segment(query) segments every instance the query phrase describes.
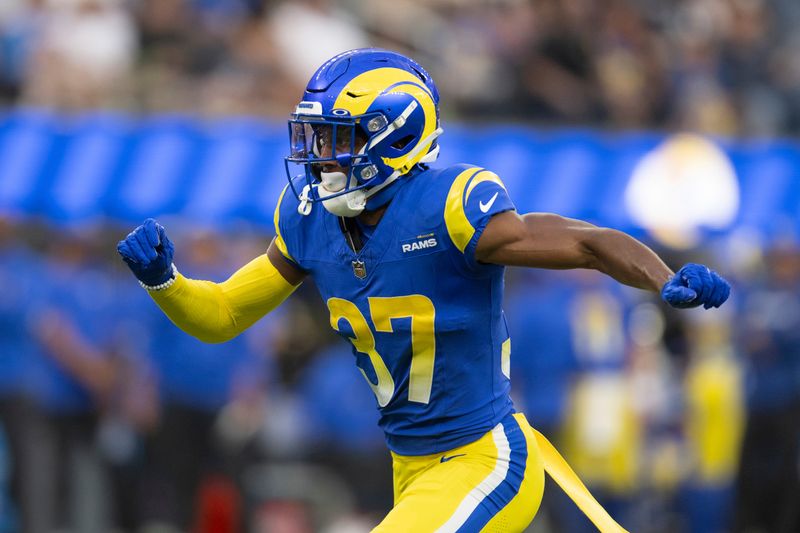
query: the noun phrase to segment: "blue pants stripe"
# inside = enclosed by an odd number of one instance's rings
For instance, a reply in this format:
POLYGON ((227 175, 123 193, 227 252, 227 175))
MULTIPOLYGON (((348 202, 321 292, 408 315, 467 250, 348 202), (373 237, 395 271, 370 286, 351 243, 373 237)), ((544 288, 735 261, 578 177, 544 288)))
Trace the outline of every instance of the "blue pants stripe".
POLYGON ((509 415, 502 422, 504 432, 510 446, 510 464, 504 480, 488 495, 484 499, 467 520, 458 530, 459 533, 473 533, 478 532, 515 497, 519 490, 523 481, 528 457, 527 441, 523 432, 513 415, 509 415))

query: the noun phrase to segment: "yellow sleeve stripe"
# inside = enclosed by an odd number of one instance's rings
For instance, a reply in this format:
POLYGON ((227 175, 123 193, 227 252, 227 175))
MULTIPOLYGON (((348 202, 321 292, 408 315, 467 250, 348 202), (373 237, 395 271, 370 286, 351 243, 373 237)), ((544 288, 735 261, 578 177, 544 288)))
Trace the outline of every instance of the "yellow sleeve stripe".
POLYGON ((534 429, 536 440, 540 450, 545 470, 570 498, 593 523, 601 533, 628 533, 625 529, 619 525, 597 501, 568 464, 551 443, 541 433, 534 429))
POLYGON ((493 182, 497 184, 505 190, 505 186, 501 179, 495 173, 485 170, 483 170, 473 177, 473 178, 469 183, 464 200, 464 205, 466 205, 469 199, 470 194, 477 185, 484 182, 493 182))
POLYGON ((283 198, 289 186, 288 183, 282 191, 279 197, 274 213, 274 226, 276 235, 275 239, 275 243, 280 252, 287 258, 295 262, 289 253, 284 240, 281 234, 279 226, 280 209, 283 198))
POLYGON ((480 173, 482 169, 474 167, 461 172, 454 181, 448 193, 446 201, 444 215, 446 227, 451 240, 462 253, 474 234, 475 230, 467 218, 464 209, 464 191, 470 179, 477 174, 480 173))

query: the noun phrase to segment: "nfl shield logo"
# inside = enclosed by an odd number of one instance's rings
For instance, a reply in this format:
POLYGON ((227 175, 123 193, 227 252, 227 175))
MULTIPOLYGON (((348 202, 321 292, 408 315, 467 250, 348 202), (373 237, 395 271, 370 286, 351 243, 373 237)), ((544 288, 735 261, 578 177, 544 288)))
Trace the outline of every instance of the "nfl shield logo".
POLYGON ((355 276, 360 279, 364 279, 366 276, 366 270, 365 263, 360 260, 353 260, 352 263, 353 271, 355 276))

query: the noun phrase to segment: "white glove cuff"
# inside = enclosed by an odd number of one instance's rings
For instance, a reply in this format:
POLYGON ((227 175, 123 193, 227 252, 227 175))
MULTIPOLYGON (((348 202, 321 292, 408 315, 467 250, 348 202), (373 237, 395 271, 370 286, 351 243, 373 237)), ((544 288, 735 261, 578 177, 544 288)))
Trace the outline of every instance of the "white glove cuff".
POLYGON ((153 286, 147 285, 140 280, 139 279, 139 283, 141 287, 148 291, 158 291, 165 290, 174 284, 175 280, 176 280, 178 272, 173 262, 171 266, 172 273, 170 279, 160 284, 153 286))

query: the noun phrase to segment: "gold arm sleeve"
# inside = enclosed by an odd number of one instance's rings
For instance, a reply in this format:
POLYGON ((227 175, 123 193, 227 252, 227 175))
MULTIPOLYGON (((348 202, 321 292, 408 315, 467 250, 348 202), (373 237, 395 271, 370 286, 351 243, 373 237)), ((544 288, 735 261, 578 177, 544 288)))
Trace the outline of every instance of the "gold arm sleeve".
POLYGON ((168 288, 162 291, 149 291, 150 296, 168 317, 183 331, 205 342, 214 343, 224 342, 237 336, 259 319, 274 309, 288 297, 297 287, 287 282, 264 253, 238 270, 227 280, 221 283, 187 278, 178 273, 175 282, 168 288))

